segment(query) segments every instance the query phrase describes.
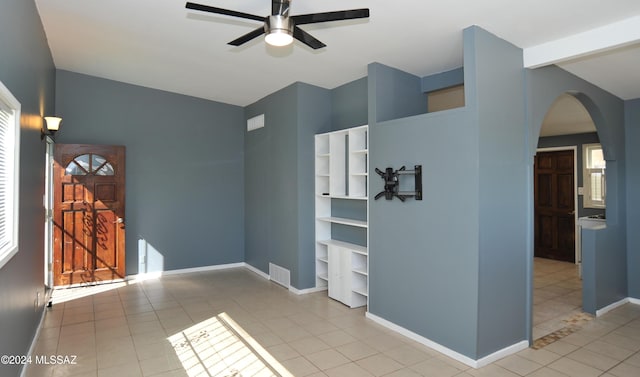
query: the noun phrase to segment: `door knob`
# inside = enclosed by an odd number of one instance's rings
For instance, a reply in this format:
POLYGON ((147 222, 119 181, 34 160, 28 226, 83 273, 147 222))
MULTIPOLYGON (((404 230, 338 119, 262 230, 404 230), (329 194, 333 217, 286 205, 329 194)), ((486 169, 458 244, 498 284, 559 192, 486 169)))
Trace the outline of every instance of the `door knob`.
POLYGON ((116 223, 123 223, 124 221, 124 219, 120 217, 118 217, 116 221, 113 222, 116 223))

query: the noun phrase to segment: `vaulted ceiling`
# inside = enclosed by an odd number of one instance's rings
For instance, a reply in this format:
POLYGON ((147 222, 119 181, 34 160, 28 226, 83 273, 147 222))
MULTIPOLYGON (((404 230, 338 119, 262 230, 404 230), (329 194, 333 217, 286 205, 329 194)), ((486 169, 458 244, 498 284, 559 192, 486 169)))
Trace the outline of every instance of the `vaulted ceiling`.
MULTIPOLYGON (((623 99, 640 98, 640 4, 639 0, 456 0, 440 1, 402 0, 292 0, 291 15, 359 8, 370 8, 370 19, 331 22, 300 26, 328 46, 316 51, 299 42, 280 48, 266 45, 260 37, 240 47, 229 46, 228 42, 260 26, 256 21, 186 10, 184 0, 35 0, 45 29, 56 68, 241 106, 247 105, 298 80, 329 89, 365 76, 368 63, 377 62, 401 69, 421 77, 463 66, 462 29, 472 25, 477 25, 523 49, 525 66, 534 67, 556 64, 623 99)), ((192 0, 203 4, 258 15, 269 15, 271 10, 271 0, 192 0)))

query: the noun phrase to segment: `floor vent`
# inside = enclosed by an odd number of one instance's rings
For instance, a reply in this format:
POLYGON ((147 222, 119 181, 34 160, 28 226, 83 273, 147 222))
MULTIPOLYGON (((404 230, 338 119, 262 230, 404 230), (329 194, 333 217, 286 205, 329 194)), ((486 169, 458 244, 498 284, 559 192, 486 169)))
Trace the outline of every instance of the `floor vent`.
POLYGON ((269 262, 269 275, 271 280, 283 286, 288 289, 290 286, 290 271, 287 269, 269 262))

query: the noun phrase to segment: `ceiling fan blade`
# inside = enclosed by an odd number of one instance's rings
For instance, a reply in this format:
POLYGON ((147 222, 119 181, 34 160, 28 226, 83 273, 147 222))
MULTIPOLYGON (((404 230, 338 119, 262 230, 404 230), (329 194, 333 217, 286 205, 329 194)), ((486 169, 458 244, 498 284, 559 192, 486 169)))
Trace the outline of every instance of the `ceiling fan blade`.
POLYGON ((310 47, 314 49, 319 49, 325 47, 326 45, 308 33, 296 26, 295 26, 293 30, 293 36, 300 41, 310 47))
POLYGON ((260 27, 228 43, 229 45, 238 46, 239 46, 265 33, 264 27, 260 27))
POLYGON ((288 18, 290 6, 290 0, 272 0, 272 15, 280 15, 288 18))
POLYGON ((219 14, 248 19, 264 22, 265 17, 229 10, 224 9, 195 3, 187 2, 186 4, 186 8, 189 9, 219 14))
POLYGON ((368 18, 370 13, 368 8, 361 8, 363 9, 358 9, 338 11, 319 13, 308 14, 291 16, 290 18, 293 19, 296 25, 316 23, 362 18, 368 18))

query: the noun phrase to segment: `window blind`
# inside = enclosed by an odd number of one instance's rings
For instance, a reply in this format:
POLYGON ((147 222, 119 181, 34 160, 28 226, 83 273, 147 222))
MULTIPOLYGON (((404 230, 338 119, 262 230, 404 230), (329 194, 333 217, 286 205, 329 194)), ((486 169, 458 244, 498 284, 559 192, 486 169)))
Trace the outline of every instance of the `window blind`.
POLYGON ((11 181, 13 163, 11 162, 13 155, 12 146, 15 140, 12 140, 13 129, 13 112, 8 110, 1 101, 0 103, 0 250, 4 250, 11 242, 12 233, 12 219, 9 218, 13 208, 13 202, 11 195, 13 189, 11 181))

